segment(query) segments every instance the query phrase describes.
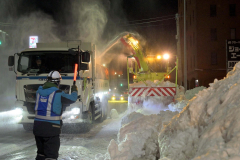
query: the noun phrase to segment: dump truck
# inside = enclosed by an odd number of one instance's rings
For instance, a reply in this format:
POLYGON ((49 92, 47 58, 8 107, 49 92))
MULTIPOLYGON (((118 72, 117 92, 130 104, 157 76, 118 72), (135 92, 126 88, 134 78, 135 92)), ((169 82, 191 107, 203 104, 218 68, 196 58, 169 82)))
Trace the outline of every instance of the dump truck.
POLYGON ((34 110, 36 98, 36 92, 39 86, 44 84, 50 71, 55 70, 61 74, 62 78, 59 89, 67 93, 71 93, 71 85, 73 84, 74 70, 75 65, 77 64, 77 69, 76 84, 78 88, 78 98, 76 102, 71 104, 62 104, 62 117, 64 126, 69 126, 76 130, 82 129, 77 126, 84 126, 81 124, 85 124, 89 126, 95 121, 102 121, 107 118, 108 109, 107 96, 109 90, 108 69, 103 67, 98 67, 99 65, 96 61, 95 45, 89 42, 75 41, 66 41, 68 42, 48 43, 37 43, 37 48, 28 48, 19 53, 14 54, 14 56, 9 56, 8 63, 9 69, 14 71, 16 74, 16 84, 15 88, 16 98, 15 106, 20 113, 21 111, 21 118, 18 124, 22 124, 25 130, 30 130, 32 129, 35 116, 35 112, 34 110))

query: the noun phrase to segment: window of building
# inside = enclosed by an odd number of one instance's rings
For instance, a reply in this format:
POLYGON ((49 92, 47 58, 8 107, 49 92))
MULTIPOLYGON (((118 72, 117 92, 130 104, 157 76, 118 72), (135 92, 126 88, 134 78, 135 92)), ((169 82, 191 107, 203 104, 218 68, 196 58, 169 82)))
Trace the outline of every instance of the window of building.
POLYGON ((217 65, 217 53, 213 52, 211 54, 211 65, 217 65))
POLYGON ((217 41, 217 29, 215 28, 211 28, 211 32, 210 30, 211 34, 211 41, 217 41))
POLYGON ((217 14, 216 9, 216 5, 210 5, 210 17, 216 17, 217 14))
POLYGON ((231 39, 236 39, 236 28, 232 28, 230 29, 231 39))
POLYGON ((236 16, 236 4, 229 4, 229 15, 232 16, 236 16))

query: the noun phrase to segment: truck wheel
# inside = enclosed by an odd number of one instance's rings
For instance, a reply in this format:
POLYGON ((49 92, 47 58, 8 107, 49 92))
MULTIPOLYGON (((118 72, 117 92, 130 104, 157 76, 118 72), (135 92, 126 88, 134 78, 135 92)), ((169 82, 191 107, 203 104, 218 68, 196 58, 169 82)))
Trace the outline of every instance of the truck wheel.
POLYGON ((25 131, 32 131, 33 129, 33 124, 23 124, 23 127, 25 131))
POLYGON ((101 108, 102 108, 101 112, 101 116, 98 120, 99 123, 100 121, 100 123, 104 121, 107 117, 108 113, 108 106, 105 106, 103 107, 104 104, 101 104, 101 108))
POLYGON ((93 106, 91 102, 89 109, 89 111, 88 111, 84 113, 83 112, 83 117, 84 121, 81 126, 81 130, 84 132, 86 132, 90 131, 90 130, 92 126, 94 121, 94 117, 95 117, 93 113, 94 113, 93 110, 94 107, 93 106))

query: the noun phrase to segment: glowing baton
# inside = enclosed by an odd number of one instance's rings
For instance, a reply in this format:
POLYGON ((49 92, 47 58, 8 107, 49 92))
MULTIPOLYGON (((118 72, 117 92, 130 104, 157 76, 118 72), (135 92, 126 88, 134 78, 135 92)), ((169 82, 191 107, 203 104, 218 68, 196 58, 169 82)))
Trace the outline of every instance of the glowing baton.
POLYGON ((76 82, 77 72, 78 64, 75 64, 74 77, 73 82, 74 86, 76 82))

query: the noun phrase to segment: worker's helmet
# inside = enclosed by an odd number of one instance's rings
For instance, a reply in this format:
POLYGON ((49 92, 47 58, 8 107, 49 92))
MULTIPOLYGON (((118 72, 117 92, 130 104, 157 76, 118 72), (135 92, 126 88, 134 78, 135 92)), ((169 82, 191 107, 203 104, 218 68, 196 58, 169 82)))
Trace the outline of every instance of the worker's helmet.
POLYGON ((47 81, 50 82, 54 83, 59 86, 61 79, 62 79, 60 73, 57 71, 52 71, 48 74, 47 79, 47 81))

